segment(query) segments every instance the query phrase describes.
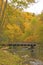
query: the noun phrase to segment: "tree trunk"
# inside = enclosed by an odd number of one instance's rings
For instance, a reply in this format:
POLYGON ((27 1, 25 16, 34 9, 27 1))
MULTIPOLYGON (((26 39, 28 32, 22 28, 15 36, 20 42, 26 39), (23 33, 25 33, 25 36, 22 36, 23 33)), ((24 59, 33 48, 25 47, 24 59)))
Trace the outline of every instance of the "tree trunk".
POLYGON ((3 22, 4 18, 4 14, 7 6, 7 0, 2 0, 1 7, 0 15, 1 13, 0 18, 0 40, 1 38, 0 42, 1 42, 3 33, 3 26, 4 20, 3 22), (4 1, 5 1, 5 2, 4 3, 4 1))

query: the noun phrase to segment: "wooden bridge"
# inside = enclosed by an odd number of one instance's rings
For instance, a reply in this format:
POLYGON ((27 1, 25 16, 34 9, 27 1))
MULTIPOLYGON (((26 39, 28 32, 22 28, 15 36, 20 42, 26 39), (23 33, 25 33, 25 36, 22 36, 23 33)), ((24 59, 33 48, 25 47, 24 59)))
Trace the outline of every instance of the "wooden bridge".
POLYGON ((22 46, 22 47, 26 46, 24 47, 29 46, 32 50, 36 45, 36 43, 26 43, 22 42, 24 43, 18 42, 17 43, 13 43, 7 44, 1 44, 1 46, 11 46, 16 47, 14 46, 18 47, 16 46, 22 46))
POLYGON ((30 52, 32 57, 35 57, 35 55, 36 53, 33 52, 37 52, 35 51, 36 48, 35 47, 36 47, 36 43, 24 43, 25 42, 21 43, 21 42, 17 42, 17 43, 10 43, 10 44, 7 44, 5 45, 5 44, 1 44, 1 46, 4 46, 4 50, 8 50, 14 54, 14 52, 16 51, 17 53, 18 47, 20 50, 25 49, 25 50, 30 50, 30 52), (7 46, 9 47, 6 49, 7 46), (21 49, 19 48, 22 47, 21 49), (16 50, 14 51, 14 50, 16 50))
POLYGON ((36 44, 34 43, 17 43, 13 44, 6 44, 9 46, 36 46, 36 44))

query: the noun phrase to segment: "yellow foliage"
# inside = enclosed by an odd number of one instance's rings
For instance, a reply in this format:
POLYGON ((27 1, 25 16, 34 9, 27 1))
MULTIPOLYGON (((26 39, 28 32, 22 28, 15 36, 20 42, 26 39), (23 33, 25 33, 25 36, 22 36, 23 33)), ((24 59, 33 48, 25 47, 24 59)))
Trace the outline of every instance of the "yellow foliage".
POLYGON ((23 14, 26 19, 31 19, 32 18, 32 14, 30 13, 25 13, 23 14))
POLYGON ((20 30, 20 27, 18 25, 14 24, 13 23, 13 27, 17 30, 20 30))
POLYGON ((14 29, 14 28, 10 23, 9 25, 8 23, 7 28, 10 30, 14 29))
POLYGON ((38 42, 39 38, 39 36, 37 35, 32 35, 28 37, 23 41, 28 42, 35 42, 33 41, 38 42))
POLYGON ((7 31, 8 29, 9 33, 16 33, 14 34, 18 33, 16 34, 22 34, 22 32, 19 26, 15 24, 10 25, 12 24, 8 24, 7 27, 7 31))
POLYGON ((31 23, 27 22, 23 22, 25 23, 23 24, 25 28, 25 30, 27 30, 31 28, 31 23))

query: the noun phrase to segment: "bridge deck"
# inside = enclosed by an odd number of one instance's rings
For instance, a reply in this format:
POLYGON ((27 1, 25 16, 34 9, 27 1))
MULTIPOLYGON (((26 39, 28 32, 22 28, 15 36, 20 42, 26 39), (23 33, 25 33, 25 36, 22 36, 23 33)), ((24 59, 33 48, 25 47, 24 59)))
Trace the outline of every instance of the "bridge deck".
MULTIPOLYGON (((7 44, 7 46, 35 46, 37 45, 34 43, 16 43, 14 44, 7 44)), ((6 46, 5 44, 1 44, 2 46, 6 46)))

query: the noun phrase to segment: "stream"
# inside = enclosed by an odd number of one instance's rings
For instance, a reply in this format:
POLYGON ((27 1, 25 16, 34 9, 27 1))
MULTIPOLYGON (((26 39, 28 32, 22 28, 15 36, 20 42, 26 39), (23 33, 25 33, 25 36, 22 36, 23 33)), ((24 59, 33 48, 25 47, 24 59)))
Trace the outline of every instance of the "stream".
POLYGON ((15 47, 7 50, 13 54, 17 54, 18 55, 23 59, 22 64, 23 65, 43 65, 43 61, 40 60, 36 57, 41 57, 39 56, 40 54, 38 50, 39 48, 37 50, 34 48, 35 49, 31 49, 27 47, 15 47), (37 54, 37 52, 38 52, 38 53, 37 54))
POLYGON ((16 50, 15 49, 13 50, 14 54, 18 54, 23 59, 22 65, 43 65, 43 62, 41 60, 35 58, 38 56, 36 54, 38 54, 35 52, 35 49, 33 49, 33 50, 29 49, 26 47, 26 48, 21 48, 20 50, 19 48, 16 48, 16 50), (34 50, 34 51, 33 51, 34 50))

